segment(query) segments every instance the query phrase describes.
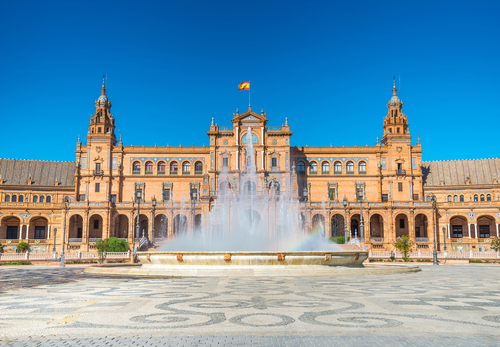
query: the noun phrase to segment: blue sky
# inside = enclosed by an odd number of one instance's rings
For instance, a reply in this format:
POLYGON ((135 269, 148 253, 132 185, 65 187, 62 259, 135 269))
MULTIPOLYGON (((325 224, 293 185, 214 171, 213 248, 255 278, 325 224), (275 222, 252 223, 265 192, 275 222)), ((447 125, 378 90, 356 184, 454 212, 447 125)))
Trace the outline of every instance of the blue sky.
POLYGON ((400 96, 405 104, 403 111, 407 114, 414 143, 420 133, 424 160, 438 160, 498 157, 500 119, 497 101, 500 94, 500 25, 498 21, 499 1, 268 1, 108 1, 0 1, 0 68, 2 79, 0 85, 1 115, 0 158, 11 158, 73 161, 78 134, 85 138, 95 101, 100 93, 102 74, 107 73, 107 94, 113 105, 111 110, 125 145, 192 146, 208 144, 207 132, 212 116, 220 126, 228 126, 237 106, 242 112, 248 108, 248 93, 237 89, 238 82, 251 81, 252 110, 268 112, 269 126, 279 126, 288 118, 293 134, 291 144, 315 146, 374 145, 378 134, 382 134, 383 119, 387 113, 386 105, 392 94, 392 76, 401 76, 400 96))

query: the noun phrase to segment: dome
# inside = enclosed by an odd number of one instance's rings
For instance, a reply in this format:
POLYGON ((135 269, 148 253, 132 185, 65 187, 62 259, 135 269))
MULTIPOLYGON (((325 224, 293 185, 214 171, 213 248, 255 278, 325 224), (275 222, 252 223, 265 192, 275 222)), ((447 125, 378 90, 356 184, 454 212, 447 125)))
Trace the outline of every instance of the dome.
POLYGON ((106 102, 108 101, 108 97, 107 99, 106 95, 100 95, 100 96, 97 101, 100 102, 106 102))
POLYGON ((401 101, 397 95, 393 95, 390 100, 389 103, 390 104, 396 104, 401 103, 401 101))

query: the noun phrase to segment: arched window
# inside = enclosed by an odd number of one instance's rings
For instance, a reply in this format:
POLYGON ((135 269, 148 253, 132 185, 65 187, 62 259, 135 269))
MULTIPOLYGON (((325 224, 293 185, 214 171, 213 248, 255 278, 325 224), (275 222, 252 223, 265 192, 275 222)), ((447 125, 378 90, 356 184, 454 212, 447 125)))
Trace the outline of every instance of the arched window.
POLYGON ((269 183, 269 187, 270 191, 276 195, 279 195, 280 191, 280 183, 278 181, 274 180, 269 183))
POLYGON ((17 202, 17 195, 13 195, 12 198, 12 202, 17 202))
MULTIPOLYGON (((254 144, 258 144, 258 137, 254 134, 252 132, 252 143, 254 144)), ((242 137, 241 142, 242 144, 246 144, 247 142, 247 134, 249 133, 245 133, 242 137)))
POLYGON ((187 161, 182 164, 182 170, 183 174, 189 174, 190 172, 190 162, 187 161))
POLYGON ((458 202, 458 196, 456 195, 454 195, 453 200, 453 202, 458 202))
POLYGON ((152 174, 153 172, 153 162, 149 161, 147 163, 146 161, 145 168, 146 174, 152 174))
POLYGON ((349 174, 353 174, 354 172, 354 163, 352 161, 348 161, 350 162, 347 162, 346 167, 346 173, 349 174))
POLYGON ((358 166, 359 174, 366 174, 366 162, 362 161, 360 162, 359 162, 358 166))
POLYGON ((477 202, 478 200, 478 196, 476 193, 474 196, 474 201, 477 202))
POLYGON ((491 201, 491 196, 489 193, 486 198, 487 201, 491 201))
POLYGON ((158 174, 165 174, 166 167, 165 162, 162 161, 157 164, 157 168, 158 174))
POLYGON ((46 202, 49 203, 51 202, 51 196, 47 196, 46 198, 46 202))
POLYGON ((325 161, 322 164, 322 174, 329 174, 329 163, 325 161))
POLYGON ((10 202, 10 195, 6 195, 5 198, 5 202, 10 202))
POLYGON ((334 164, 334 173, 337 174, 342 174, 342 165, 340 161, 336 161, 334 164))
POLYGON ((19 196, 19 200, 17 201, 22 202, 24 201, 24 197, 25 196, 21 195, 19 196))
POLYGON ((250 155, 248 155, 246 159, 246 165, 249 169, 252 165, 252 156, 250 155))
POLYGON ((33 202, 36 203, 38 202, 38 196, 36 195, 34 196, 33 197, 33 202))
POLYGON ((480 197, 480 201, 483 202, 485 201, 485 197, 484 194, 481 194, 480 197))
POLYGON ((137 173, 136 174, 140 173, 141 165, 142 164, 138 161, 137 161, 133 163, 133 173, 137 173))
POLYGON ((314 162, 311 162, 309 166, 310 170, 309 174, 317 174, 317 163, 313 161, 314 162))
POLYGON ((202 174, 203 169, 203 165, 202 162, 198 161, 195 164, 195 174, 202 174))
POLYGON ((171 176, 173 174, 177 174, 178 172, 178 163, 176 162, 171 162, 170 167, 170 172, 171 176))
POLYGON ((301 174, 305 173, 305 163, 303 161, 299 161, 297 164, 297 172, 299 173, 303 173, 301 174))
POLYGON ((447 200, 448 202, 452 202, 452 199, 451 195, 448 195, 447 200))
POLYGON ((464 202, 464 195, 460 195, 460 202, 464 202))
POLYGON ((44 201, 44 196, 40 196, 40 203, 43 203, 44 201))

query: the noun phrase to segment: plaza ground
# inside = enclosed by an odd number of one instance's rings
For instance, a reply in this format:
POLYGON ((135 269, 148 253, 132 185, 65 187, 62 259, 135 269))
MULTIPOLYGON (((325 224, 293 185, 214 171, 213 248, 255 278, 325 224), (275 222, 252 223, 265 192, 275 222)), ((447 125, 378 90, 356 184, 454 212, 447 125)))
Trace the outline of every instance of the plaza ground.
POLYGON ((223 277, 201 278, 130 278, 82 274, 83 266, 59 267, 18 267, 0 268, 0 346, 69 346, 74 345, 115 346, 168 345, 183 346, 275 346, 279 345, 302 346, 371 346, 375 345, 394 346, 452 345, 457 346, 499 346, 500 338, 500 265, 480 265, 443 266, 421 265, 423 271, 419 273, 330 277, 230 278, 223 277))

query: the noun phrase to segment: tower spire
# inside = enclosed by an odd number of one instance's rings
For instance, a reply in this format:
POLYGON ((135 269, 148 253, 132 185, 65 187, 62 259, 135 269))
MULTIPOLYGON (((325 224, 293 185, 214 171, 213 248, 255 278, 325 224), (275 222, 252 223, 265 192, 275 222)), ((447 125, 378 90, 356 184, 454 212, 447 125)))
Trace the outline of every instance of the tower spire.
POLYGON ((397 91, 395 83, 395 76, 393 76, 393 96, 397 96, 397 91))
POLYGON ((105 95, 105 90, 106 92, 105 85, 105 76, 103 73, 103 77, 102 90, 101 88, 102 94, 100 95, 105 95))

